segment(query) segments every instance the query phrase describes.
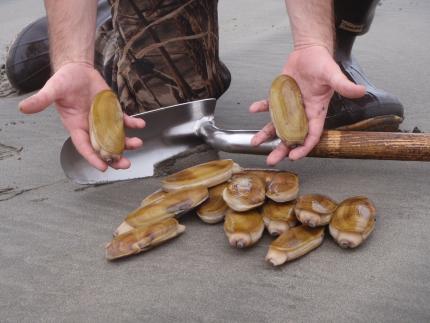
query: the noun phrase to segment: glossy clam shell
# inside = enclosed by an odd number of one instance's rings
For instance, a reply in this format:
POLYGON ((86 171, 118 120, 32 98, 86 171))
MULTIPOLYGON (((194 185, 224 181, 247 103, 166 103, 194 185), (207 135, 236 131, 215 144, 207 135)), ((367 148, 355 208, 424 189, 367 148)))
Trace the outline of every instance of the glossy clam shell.
POLYGON ((161 190, 158 190, 144 198, 141 203, 140 207, 142 207, 159 201, 165 197, 168 193, 161 190))
POLYGON ((264 223, 261 215, 257 211, 253 210, 245 212, 237 212, 233 210, 229 209, 226 214, 225 219, 224 226, 224 230, 229 240, 230 245, 239 248, 243 248, 248 247, 256 243, 261 237, 264 230, 264 223))
POLYGON ((295 200, 297 198, 299 191, 299 179, 297 175, 293 173, 285 171, 283 171, 275 174, 271 179, 267 185, 266 190, 266 196, 274 201, 279 203, 284 202, 295 200))
POLYGON ((120 159, 125 147, 125 134, 123 117, 123 113, 119 102, 115 93, 110 90, 106 90, 97 94, 93 101, 89 115, 89 127, 90 139, 92 146, 102 159, 108 163, 119 160, 120 159))
POLYGON ((296 82, 292 77, 285 75, 280 75, 273 81, 270 92, 269 101, 269 107, 273 123, 276 129, 277 136, 288 146, 303 144, 308 132, 308 122, 300 90, 296 82))
POLYGON ((298 198, 296 204, 295 209, 295 213, 298 220, 305 225, 311 227, 322 226, 327 225, 330 221, 338 205, 335 201, 328 197, 323 195, 317 194, 308 194, 310 195, 305 195, 298 198))
POLYGON ((247 168, 249 169, 244 169, 243 172, 259 176, 266 184, 266 185, 270 183, 274 176, 280 172, 279 170, 269 169, 255 169, 247 168))
POLYGON ((262 212, 263 220, 267 229, 271 235, 277 236, 283 233, 292 227, 296 226, 298 223, 294 210, 295 202, 278 203, 271 201, 266 201, 262 208, 262 212))
POLYGON ((292 228, 281 235, 275 240, 271 244, 267 253, 266 260, 276 266, 300 257, 320 246, 324 238, 324 227, 312 228, 302 225, 296 227, 292 228))
POLYGON ((223 183, 209 189, 209 198, 197 208, 196 212, 199 217, 203 222, 211 224, 217 223, 222 221, 228 208, 226 203, 223 198, 222 194, 224 190, 228 183, 223 183))
POLYGON ((263 204, 265 200, 266 185, 262 179, 256 175, 245 172, 241 172, 232 176, 223 192, 223 199, 231 209, 241 212, 255 208, 263 204))
POLYGON ((117 229, 114 234, 115 235, 122 234, 140 226, 151 224, 186 213, 204 202, 208 197, 208 188, 200 186, 194 188, 181 190, 168 193, 165 197, 156 203, 149 204, 143 207, 138 208, 129 214, 121 225, 117 229))
POLYGON ((370 234, 374 230, 376 219, 376 209, 373 203, 368 198, 361 196, 360 196, 347 199, 342 202, 337 209, 330 223, 329 227, 331 235, 340 246, 346 248, 354 248, 361 244, 370 234))
POLYGON ((227 159, 225 160, 218 160, 205 163, 194 166, 181 171, 166 177, 162 182, 162 189, 165 191, 172 191, 180 189, 196 187, 197 186, 213 187, 226 181, 232 176, 233 172, 237 171, 239 166, 231 160, 227 159))
POLYGON ((179 224, 177 220, 172 218, 170 218, 165 220, 149 225, 136 228, 128 232, 115 237, 106 247, 106 257, 108 260, 112 260, 139 253, 143 252, 177 236, 185 231, 185 226, 179 224))

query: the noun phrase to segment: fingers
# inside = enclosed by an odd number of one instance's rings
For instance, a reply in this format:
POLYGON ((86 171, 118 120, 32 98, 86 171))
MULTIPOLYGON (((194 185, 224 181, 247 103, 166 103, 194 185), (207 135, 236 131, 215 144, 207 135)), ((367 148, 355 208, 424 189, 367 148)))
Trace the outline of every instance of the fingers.
POLYGON ((268 100, 262 100, 260 101, 255 102, 250 106, 249 111, 252 113, 264 112, 269 110, 269 104, 268 100))
POLYGON ((96 153, 92 147, 89 138, 88 133, 81 129, 76 129, 71 132, 71 138, 74 145, 79 153, 93 166, 101 171, 105 171, 108 167, 107 163, 104 162, 96 153))
POLYGON ((134 150, 139 148, 142 147, 143 143, 141 139, 135 137, 133 138, 126 138, 125 145, 126 149, 129 150, 134 150))
MULTIPOLYGON (((71 138, 78 152, 94 167, 101 171, 107 171, 108 166, 97 154, 92 147, 87 133, 83 129, 78 129, 71 132, 71 138)), ((138 148, 142 146, 142 141, 138 138, 126 138, 126 149, 132 150, 138 148)), ((113 162, 110 166, 116 169, 128 169, 131 164, 129 160, 125 157, 121 157, 120 161, 113 162)))
MULTIPOLYGON (((140 118, 131 117, 124 113, 124 123, 128 128, 132 128, 139 129, 144 128, 146 124, 144 120, 140 118)), ((132 138, 126 138, 125 145, 126 149, 129 150, 134 150, 140 148, 143 144, 142 140, 136 137, 132 138)), ((124 166, 125 166, 125 164, 123 160, 119 165, 124 166)))
POLYGON ((268 156, 266 161, 269 166, 273 166, 277 164, 281 161, 288 155, 289 151, 289 149, 282 143, 280 143, 268 156))
POLYGON ((112 168, 119 169, 128 169, 130 167, 131 163, 127 158, 123 157, 121 157, 121 159, 119 161, 115 162, 110 165, 112 168))
POLYGON ((56 91, 53 82, 48 81, 42 89, 37 93, 20 102, 19 107, 20 111, 26 114, 38 113, 42 111, 55 102, 56 98, 56 91))
POLYGON ((131 117, 124 113, 124 124, 129 128, 139 129, 140 128, 144 128, 146 123, 145 122, 143 119, 139 118, 131 117))
POLYGON ((255 135, 254 136, 251 141, 251 145, 256 146, 258 146, 264 142, 275 137, 276 133, 275 127, 274 127, 273 123, 269 123, 265 126, 264 126, 262 130, 260 131, 255 135))
POLYGON ((325 118, 315 119, 309 120, 309 132, 307 136, 303 145, 298 147, 291 150, 288 156, 290 160, 294 161, 302 158, 309 154, 312 150, 318 143, 320 139, 323 129, 325 118))
POLYGON ((328 81, 330 86, 337 92, 341 95, 348 98, 359 98, 363 96, 366 92, 366 88, 362 85, 358 85, 350 81, 342 72, 336 63, 335 72, 328 73, 327 75, 331 75, 328 81))

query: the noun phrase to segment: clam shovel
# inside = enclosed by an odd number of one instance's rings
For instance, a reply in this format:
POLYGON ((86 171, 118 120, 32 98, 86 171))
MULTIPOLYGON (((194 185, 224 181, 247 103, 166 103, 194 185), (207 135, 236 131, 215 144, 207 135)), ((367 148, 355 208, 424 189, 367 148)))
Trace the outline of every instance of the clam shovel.
MULTIPOLYGON (((80 184, 98 184, 153 176, 156 165, 179 154, 184 153, 197 146, 206 143, 216 150, 232 153, 265 155, 271 152, 279 143, 279 139, 272 140, 257 147, 250 145, 251 139, 257 132, 252 130, 224 130, 217 127, 214 122, 214 115, 216 103, 216 99, 206 99, 163 108, 135 115, 136 118, 143 118, 147 124, 144 129, 127 129, 127 136, 141 138, 145 145, 139 150, 125 152, 124 156, 131 161, 131 167, 126 170, 115 170, 110 168, 105 172, 99 171, 91 166, 76 150, 70 138, 64 143, 61 153, 61 165, 68 178, 80 184)), ((311 153, 310 157, 335 158, 430 161, 430 134, 425 134, 386 132, 369 132, 328 130, 324 132, 319 143, 311 153)))

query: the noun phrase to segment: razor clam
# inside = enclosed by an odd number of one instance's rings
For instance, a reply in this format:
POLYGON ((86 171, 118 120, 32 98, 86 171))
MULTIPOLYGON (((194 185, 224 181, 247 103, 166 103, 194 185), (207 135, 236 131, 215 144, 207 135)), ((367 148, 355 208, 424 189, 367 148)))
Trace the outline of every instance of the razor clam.
POLYGON ((298 222, 294 212, 295 202, 278 203, 271 201, 267 201, 262 208, 262 214, 265 225, 270 234, 274 236, 278 236, 286 231, 290 228, 296 226, 298 222))
POLYGON ((177 236, 185 231, 185 226, 179 224, 177 220, 172 218, 169 218, 153 224, 136 228, 130 231, 115 237, 106 247, 106 257, 108 260, 112 260, 139 253, 143 252, 177 236))
POLYGON ((268 185, 275 175, 279 173, 280 172, 279 170, 271 169, 244 169, 243 171, 247 173, 259 176, 266 184, 267 185, 268 185))
POLYGON ((376 219, 376 209, 373 203, 368 198, 361 196, 357 196, 344 200, 337 209, 329 225, 330 234, 339 245, 344 248, 354 248, 360 245, 370 234, 374 230, 376 219))
POLYGON ((276 202, 287 202, 296 199, 299 191, 299 179, 297 175, 293 173, 285 171, 274 174, 274 175, 268 184, 266 188, 266 196, 272 200, 276 202))
POLYGON ((93 101, 89 115, 89 128, 90 140, 93 148, 103 160, 109 164, 120 159, 125 147, 125 134, 122 109, 115 93, 110 90, 104 90, 96 95, 93 101))
POLYGON ((141 203, 140 207, 142 207, 159 201, 165 197, 168 193, 161 190, 158 190, 144 198, 141 203))
POLYGON ((140 226, 146 225, 158 222, 165 219, 181 215, 193 209, 205 201, 208 197, 208 188, 200 186, 194 188, 181 190, 168 193, 165 197, 156 203, 149 204, 139 208, 130 213, 123 222, 117 229, 114 234, 115 235, 122 234, 140 226))
POLYGON ((269 98, 269 108, 272 120, 276 130, 277 135, 287 146, 302 145, 308 133, 308 122, 304 107, 300 90, 295 80, 291 77, 287 75, 280 75, 272 82, 269 98))
POLYGON ((199 217, 203 222, 211 224, 217 223, 223 220, 228 207, 222 196, 223 191, 227 185, 227 183, 223 183, 209 189, 209 198, 202 204, 197 208, 196 212, 199 217))
POLYGON ((240 213, 230 209, 226 213, 224 225, 224 230, 228 238, 230 245, 239 248, 243 248, 248 247, 256 243, 261 237, 263 233, 264 229, 264 223, 261 215, 257 211, 253 210, 245 212, 240 213))
POLYGON ((162 182, 162 189, 165 191, 172 191, 180 189, 196 187, 197 186, 213 187, 226 181, 231 177, 233 173, 240 170, 240 166, 235 163, 231 160, 227 159, 228 160, 217 160, 197 165, 186 169, 166 177, 162 182))
POLYGON ((272 265, 277 266, 302 256, 320 246, 324 238, 324 227, 312 228, 302 225, 294 227, 284 233, 271 243, 269 250, 266 256, 266 260, 270 262, 272 265))
POLYGON ((263 204, 265 200, 265 183, 259 176, 245 172, 234 174, 223 192, 223 198, 229 207, 238 212, 246 211, 257 207, 263 204))
POLYGON ((308 194, 310 195, 305 195, 298 198, 296 204, 295 209, 295 213, 298 220, 305 225, 312 227, 322 226, 327 225, 330 221, 337 207, 337 203, 328 197, 323 195, 317 194, 308 194))

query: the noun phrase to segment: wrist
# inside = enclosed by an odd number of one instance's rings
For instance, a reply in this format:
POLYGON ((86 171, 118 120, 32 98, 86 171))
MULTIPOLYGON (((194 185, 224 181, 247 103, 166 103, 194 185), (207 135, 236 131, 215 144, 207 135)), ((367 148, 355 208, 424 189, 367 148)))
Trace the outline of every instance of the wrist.
POLYGON ((58 71, 60 69, 66 66, 72 65, 76 66, 85 67, 94 70, 94 65, 91 61, 87 60, 66 60, 59 63, 53 63, 53 69, 54 73, 58 71))
POLYGON ((310 40, 301 42, 299 41, 294 43, 294 51, 297 51, 314 47, 320 47, 326 49, 330 55, 331 56, 333 57, 334 53, 334 47, 333 43, 326 43, 315 41, 308 41, 310 40))

